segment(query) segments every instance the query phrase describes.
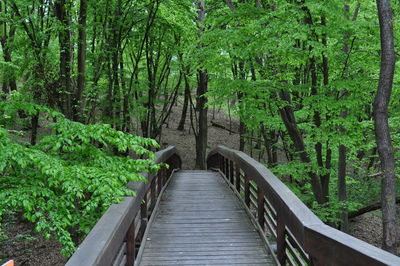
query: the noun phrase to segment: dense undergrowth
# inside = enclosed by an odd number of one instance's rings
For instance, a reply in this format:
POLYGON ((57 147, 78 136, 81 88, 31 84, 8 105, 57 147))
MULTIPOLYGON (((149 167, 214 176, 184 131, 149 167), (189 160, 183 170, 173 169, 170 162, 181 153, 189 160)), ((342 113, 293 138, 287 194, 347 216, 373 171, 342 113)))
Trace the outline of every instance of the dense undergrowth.
POLYGON ((125 187, 126 182, 143 180, 145 178, 139 173, 147 171, 157 171, 159 167, 153 162, 154 155, 149 148, 158 146, 157 142, 151 139, 143 138, 116 130, 107 124, 86 125, 66 119, 60 114, 42 106, 15 101, 1 101, 0 110, 3 115, 0 124, 0 219, 8 214, 21 213, 25 219, 35 224, 35 230, 41 232, 47 237, 54 236, 63 246, 62 255, 69 256, 74 252, 75 248, 72 235, 86 234, 111 204, 121 201, 124 196, 133 196, 134 192, 125 187), (20 111, 24 111, 28 116, 40 111, 42 119, 46 117, 54 121, 49 125, 52 129, 51 134, 42 137, 38 143, 33 146, 24 142, 20 136, 24 132, 10 129, 15 126, 15 120, 24 123, 23 119, 15 119, 20 111), (150 159, 132 159, 132 152, 137 156, 150 159))

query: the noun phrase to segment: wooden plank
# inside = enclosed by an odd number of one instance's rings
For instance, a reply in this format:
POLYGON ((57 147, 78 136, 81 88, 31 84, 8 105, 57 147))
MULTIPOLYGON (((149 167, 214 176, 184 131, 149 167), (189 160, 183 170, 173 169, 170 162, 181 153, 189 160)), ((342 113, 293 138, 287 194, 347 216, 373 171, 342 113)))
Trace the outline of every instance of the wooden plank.
POLYGON ((202 246, 198 246, 195 251, 193 251, 193 248, 188 246, 180 247, 172 246, 174 247, 149 247, 146 249, 150 252, 147 254, 152 254, 160 252, 173 253, 180 252, 201 252, 205 253, 220 252, 222 253, 227 252, 233 253, 244 252, 260 252, 265 253, 264 248, 259 246, 260 245, 248 246, 230 246, 222 245, 214 246, 204 245, 202 246))
POLYGON ((240 256, 242 255, 247 256, 265 255, 263 249, 237 250, 217 250, 195 251, 191 250, 185 251, 177 250, 173 251, 169 250, 167 251, 163 249, 157 249, 159 250, 154 250, 150 253, 143 257, 161 257, 166 256, 177 257, 178 255, 195 257, 198 256, 225 256, 229 255, 240 256))
POLYGON ((209 265, 217 265, 224 264, 222 265, 242 264, 246 263, 251 265, 264 263, 263 264, 268 266, 268 262, 267 258, 227 258, 223 257, 221 258, 206 258, 200 259, 202 258, 190 259, 177 259, 175 258, 171 260, 166 261, 160 260, 152 260, 145 258, 142 261, 140 265, 182 265, 186 264, 209 265))
POLYGON ((216 261, 223 261, 226 263, 229 261, 234 261, 238 260, 249 263, 257 260, 257 262, 266 262, 267 257, 262 255, 246 254, 240 254, 208 255, 192 256, 194 255, 184 255, 180 254, 174 255, 169 254, 171 255, 161 256, 147 257, 143 257, 142 261, 147 261, 160 262, 164 263, 170 261, 207 261, 211 262, 216 261))
MULTIPOLYGON (((246 233, 250 231, 242 228, 235 229, 231 228, 215 228, 211 230, 209 229, 211 228, 192 228, 190 231, 182 229, 175 229, 177 228, 171 229, 163 229, 165 228, 158 229, 152 228, 152 232, 159 234, 165 233, 166 234, 170 233, 174 234, 178 234, 184 232, 188 232, 193 234, 200 233, 200 234, 209 233, 217 234, 219 233, 223 234, 227 234, 231 232, 234 233, 246 233)), ((256 232, 256 230, 252 229, 251 232, 256 232)))
MULTIPOLYGON (((251 222, 238 198, 234 195, 229 187, 218 173, 207 171, 181 171, 174 176, 161 199, 154 219, 147 234, 142 255, 139 265, 229 265, 237 264, 250 265, 271 265, 271 260, 258 233, 251 222)), ((229 163, 225 163, 228 173, 234 173, 229 163)))

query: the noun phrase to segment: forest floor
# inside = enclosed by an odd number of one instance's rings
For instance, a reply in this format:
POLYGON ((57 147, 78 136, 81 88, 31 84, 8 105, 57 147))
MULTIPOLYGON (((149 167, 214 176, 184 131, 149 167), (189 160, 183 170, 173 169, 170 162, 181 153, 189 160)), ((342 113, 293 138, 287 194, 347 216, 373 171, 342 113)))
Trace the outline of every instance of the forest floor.
MULTIPOLYGON (((22 265, 27 265, 56 266, 65 264, 66 258, 60 254, 61 246, 54 238, 46 239, 39 233, 34 232, 33 225, 24 221, 16 215, 11 215, 1 223, 2 230, 0 233, 0 265, 9 259, 14 259, 17 266, 22 265)), ((173 108, 173 112, 163 129, 162 136, 160 143, 162 148, 173 145, 177 147, 182 157, 183 164, 182 169, 193 169, 195 162, 195 140, 193 132, 190 128, 189 114, 186 122, 184 131, 180 131, 176 130, 181 116, 181 104, 173 108)), ((355 218, 350 221, 350 234, 375 246, 380 247, 380 240, 382 235, 381 214, 380 210, 364 214, 355 218)), ((239 135, 235 133, 230 133, 226 130, 218 127, 210 126, 208 133, 208 147, 207 152, 219 144, 235 149, 239 148, 239 135)), ((228 116, 222 111, 216 111, 213 118, 213 111, 210 107, 209 114, 209 122, 212 121, 227 128, 231 127, 228 116)), ((238 119, 232 119, 231 124, 232 130, 237 132, 239 124, 238 119)), ((283 155, 281 154, 279 161, 284 161, 283 155)), ((42 132, 46 132, 46 128, 41 128, 42 132)), ((249 154, 249 150, 244 152, 249 154)))

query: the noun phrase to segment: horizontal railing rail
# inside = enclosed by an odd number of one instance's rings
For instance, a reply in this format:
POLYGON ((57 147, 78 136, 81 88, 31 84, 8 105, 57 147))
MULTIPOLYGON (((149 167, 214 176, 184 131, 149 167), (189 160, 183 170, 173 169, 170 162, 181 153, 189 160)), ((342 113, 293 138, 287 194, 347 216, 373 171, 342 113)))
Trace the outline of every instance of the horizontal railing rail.
POLYGON ((218 169, 223 173, 233 189, 240 195, 256 219, 259 227, 266 239, 272 239, 276 244, 276 257, 281 265, 400 265, 400 258, 394 255, 333 228, 325 224, 304 204, 271 172, 267 168, 244 153, 223 146, 219 146, 210 152, 207 158, 207 168, 212 169, 218 169))
POLYGON ((155 153, 155 162, 168 164, 169 168, 162 167, 157 173, 142 173, 147 178, 147 182, 128 183, 128 187, 136 192, 136 197, 126 197, 123 201, 118 204, 113 204, 100 219, 65 265, 72 266, 83 265, 87 266, 96 265, 134 265, 138 249, 142 240, 143 235, 147 226, 147 222, 152 213, 158 197, 163 187, 167 182, 173 171, 181 167, 181 159, 175 147, 171 146, 155 153))

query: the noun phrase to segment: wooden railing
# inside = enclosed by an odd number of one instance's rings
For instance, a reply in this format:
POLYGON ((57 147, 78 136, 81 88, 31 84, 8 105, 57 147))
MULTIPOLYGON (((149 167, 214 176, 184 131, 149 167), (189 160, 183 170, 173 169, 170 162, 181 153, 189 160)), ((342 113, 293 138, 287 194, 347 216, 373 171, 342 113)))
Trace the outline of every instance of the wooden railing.
POLYGON ((112 205, 101 218, 69 260, 66 265, 71 266, 83 265, 87 266, 96 265, 134 265, 137 251, 142 241, 143 235, 147 226, 147 222, 152 213, 158 197, 163 187, 171 175, 174 169, 179 169, 181 166, 181 160, 175 147, 169 147, 165 149, 155 153, 156 158, 155 163, 165 163, 169 165, 169 169, 163 168, 159 172, 151 174, 146 173, 142 174, 147 178, 147 182, 129 183, 128 187, 136 191, 136 197, 127 197, 121 203, 112 205))
POLYGON ((233 189, 241 196, 250 211, 254 216, 265 239, 269 239, 276 243, 277 247, 274 256, 281 265, 400 265, 400 258, 333 228, 325 224, 317 217, 275 176, 265 167, 244 153, 221 146, 219 146, 210 152, 207 159, 207 165, 209 169, 218 169, 223 173, 233 189))

